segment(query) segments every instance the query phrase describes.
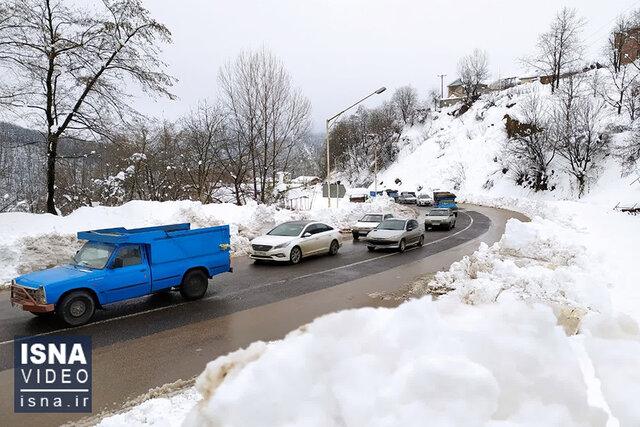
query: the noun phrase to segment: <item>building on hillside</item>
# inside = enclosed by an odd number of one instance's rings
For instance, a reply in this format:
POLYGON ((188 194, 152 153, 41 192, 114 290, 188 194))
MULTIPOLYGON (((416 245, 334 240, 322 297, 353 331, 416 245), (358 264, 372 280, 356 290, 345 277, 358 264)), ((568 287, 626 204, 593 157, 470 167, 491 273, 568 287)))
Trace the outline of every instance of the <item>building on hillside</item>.
POLYGON ((615 35, 615 46, 620 46, 621 56, 621 64, 625 65, 634 62, 640 58, 640 27, 636 27, 625 32, 617 32, 615 35))
MULTIPOLYGON (((456 79, 456 80, 447 86, 447 90, 448 97, 440 100, 440 108, 450 106, 462 101, 467 95, 465 90, 460 79, 456 79)), ((478 92, 481 94, 487 93, 490 91, 488 85, 482 83, 479 85, 478 92)))

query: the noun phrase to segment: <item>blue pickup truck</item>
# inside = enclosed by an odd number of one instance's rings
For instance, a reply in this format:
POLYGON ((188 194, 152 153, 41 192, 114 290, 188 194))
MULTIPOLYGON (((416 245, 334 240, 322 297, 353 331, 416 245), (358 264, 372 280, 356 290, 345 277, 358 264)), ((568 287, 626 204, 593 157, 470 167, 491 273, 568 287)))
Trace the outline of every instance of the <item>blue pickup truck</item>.
POLYGON ((448 208, 452 210, 457 217, 458 207, 456 201, 456 195, 450 192, 438 191, 433 192, 433 206, 436 208, 448 208))
POLYGON ((37 315, 54 313, 70 326, 86 324, 92 317, 96 309, 110 303, 129 299, 177 287, 184 299, 191 300, 203 297, 207 290, 209 278, 217 274, 231 271, 229 251, 230 235, 228 226, 221 226, 191 230, 189 223, 136 229, 116 228, 79 232, 78 239, 87 241, 74 257, 70 264, 21 276, 13 280, 11 287, 11 301, 14 306, 37 315))

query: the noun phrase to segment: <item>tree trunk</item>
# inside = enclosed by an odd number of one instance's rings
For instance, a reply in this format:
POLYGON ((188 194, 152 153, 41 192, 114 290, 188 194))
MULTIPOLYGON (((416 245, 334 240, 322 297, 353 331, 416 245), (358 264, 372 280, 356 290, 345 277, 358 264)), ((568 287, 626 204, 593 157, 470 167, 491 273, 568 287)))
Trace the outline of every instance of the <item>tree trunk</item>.
POLYGON ((55 186, 56 162, 57 152, 58 136, 54 135, 48 135, 47 142, 48 142, 47 149, 47 212, 54 215, 58 214, 55 207, 55 198, 54 200, 55 186))

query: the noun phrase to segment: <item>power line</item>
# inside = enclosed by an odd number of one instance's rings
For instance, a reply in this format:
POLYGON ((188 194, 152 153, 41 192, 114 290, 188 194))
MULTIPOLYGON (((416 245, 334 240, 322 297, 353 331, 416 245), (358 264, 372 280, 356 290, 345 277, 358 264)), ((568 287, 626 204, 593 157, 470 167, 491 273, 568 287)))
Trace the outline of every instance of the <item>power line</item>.
POLYGON ((589 41, 595 37, 593 36, 599 35, 600 32, 604 29, 608 28, 619 16, 623 15, 632 9, 639 4, 640 4, 640 0, 636 0, 628 7, 614 16, 613 18, 604 24, 589 36, 584 39, 585 42, 589 41))

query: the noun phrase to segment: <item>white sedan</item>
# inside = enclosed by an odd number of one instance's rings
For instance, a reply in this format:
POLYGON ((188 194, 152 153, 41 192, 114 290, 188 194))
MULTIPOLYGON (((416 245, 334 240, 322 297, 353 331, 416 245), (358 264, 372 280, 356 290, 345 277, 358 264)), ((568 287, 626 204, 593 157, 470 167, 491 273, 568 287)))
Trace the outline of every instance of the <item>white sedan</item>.
POLYGON ((303 257, 319 254, 336 255, 342 244, 340 231, 323 223, 312 221, 289 221, 281 224, 269 231, 266 235, 260 236, 252 240, 250 257, 257 261, 272 261, 289 262, 293 264, 299 263, 303 257))

